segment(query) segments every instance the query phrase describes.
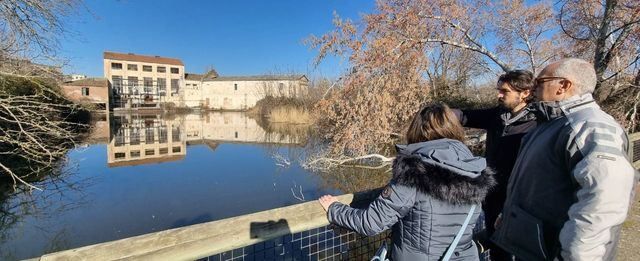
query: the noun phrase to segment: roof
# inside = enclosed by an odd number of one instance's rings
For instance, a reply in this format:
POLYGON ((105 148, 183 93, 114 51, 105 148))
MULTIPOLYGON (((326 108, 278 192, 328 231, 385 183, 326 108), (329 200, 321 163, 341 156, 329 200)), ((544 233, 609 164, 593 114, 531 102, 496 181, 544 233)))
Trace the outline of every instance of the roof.
POLYGON ((199 81, 212 80, 215 78, 217 78, 219 76, 217 72, 213 68, 206 73, 203 75, 204 74, 185 73, 185 80, 199 81))
POLYGON ((255 76, 226 76, 216 77, 215 79, 211 79, 211 81, 254 81, 277 80, 303 80, 308 81, 307 77, 304 75, 259 75, 255 76))
POLYGON ((108 80, 105 78, 84 78, 86 79, 81 79, 73 81, 67 81, 62 84, 65 86, 81 86, 102 87, 108 87, 108 80))
POLYGON ((139 55, 131 53, 126 54, 124 53, 120 53, 110 52, 104 51, 104 59, 120 60, 129 61, 142 62, 162 64, 175 65, 185 66, 180 59, 163 57, 157 56, 153 56, 139 55))
POLYGON ((146 158, 130 160, 117 161, 109 163, 108 162, 108 167, 112 167, 131 166, 149 164, 169 162, 174 161, 183 160, 185 157, 185 155, 171 155, 169 156, 158 157, 150 158, 146 158))

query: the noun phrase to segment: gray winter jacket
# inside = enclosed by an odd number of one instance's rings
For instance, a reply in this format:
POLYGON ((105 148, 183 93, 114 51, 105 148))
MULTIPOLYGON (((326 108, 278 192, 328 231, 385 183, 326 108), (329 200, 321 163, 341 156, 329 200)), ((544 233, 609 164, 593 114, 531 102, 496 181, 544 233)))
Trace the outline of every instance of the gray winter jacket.
MULTIPOLYGON (((466 217, 472 204, 480 204, 488 191, 495 183, 492 175, 486 168, 485 158, 474 157, 465 145, 458 141, 446 139, 427 142, 398 146, 398 154, 393 166, 393 178, 378 198, 365 209, 355 209, 337 202, 330 206, 328 212, 329 221, 365 235, 375 235, 392 227, 392 242, 391 253, 393 260, 440 260, 455 237, 466 217)), ((472 231, 480 211, 478 206, 451 260, 478 260, 477 250, 472 240, 472 231)))
POLYGON ((525 137, 509 182, 501 225, 494 235, 494 241, 503 248, 524 260, 613 260, 620 227, 627 214, 634 180, 634 171, 627 158, 628 140, 625 133, 612 117, 602 111, 590 94, 576 96, 564 101, 539 103, 538 119, 543 121, 525 137))

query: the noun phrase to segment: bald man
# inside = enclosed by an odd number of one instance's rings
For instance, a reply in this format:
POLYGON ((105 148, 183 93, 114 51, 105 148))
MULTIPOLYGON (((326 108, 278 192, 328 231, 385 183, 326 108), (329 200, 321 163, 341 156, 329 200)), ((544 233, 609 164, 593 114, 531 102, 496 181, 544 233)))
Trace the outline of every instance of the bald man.
POLYGON ((621 225, 626 218, 634 181, 634 170, 627 158, 628 140, 625 132, 613 118, 601 110, 592 97, 596 82, 596 76, 593 65, 581 59, 564 59, 546 66, 536 79, 535 90, 538 126, 523 138, 522 145, 508 184, 507 196, 498 227, 491 240, 521 260, 613 260, 621 225))

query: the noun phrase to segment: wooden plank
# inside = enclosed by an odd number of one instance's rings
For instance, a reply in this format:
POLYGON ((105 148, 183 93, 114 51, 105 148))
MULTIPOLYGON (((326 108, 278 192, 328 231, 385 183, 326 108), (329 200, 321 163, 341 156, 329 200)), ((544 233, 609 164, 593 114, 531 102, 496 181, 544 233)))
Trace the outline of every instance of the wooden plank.
MULTIPOLYGON (((315 200, 309 202, 226 219, 157 232, 124 239, 77 248, 44 255, 38 260, 192 260, 205 257, 283 236, 288 234, 301 232, 328 225, 326 214, 319 203, 315 200)), ((356 204, 370 201, 380 194, 380 189, 354 194, 338 196, 339 201, 346 204, 356 204)))

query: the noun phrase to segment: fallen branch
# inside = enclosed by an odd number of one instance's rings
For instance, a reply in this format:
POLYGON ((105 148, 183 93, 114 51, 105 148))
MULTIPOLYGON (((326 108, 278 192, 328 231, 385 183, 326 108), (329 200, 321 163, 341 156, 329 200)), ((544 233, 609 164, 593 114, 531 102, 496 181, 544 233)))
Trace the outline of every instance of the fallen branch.
POLYGON ((306 169, 328 169, 339 166, 344 166, 364 168, 371 169, 379 169, 384 167, 389 166, 394 159, 394 157, 388 157, 378 154, 370 154, 366 155, 354 157, 334 158, 324 157, 320 157, 312 160, 306 163, 302 164, 302 167, 306 169), (349 163, 353 163, 368 160, 375 160, 379 165, 373 165, 351 164, 349 163))

